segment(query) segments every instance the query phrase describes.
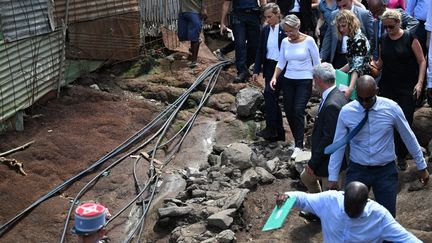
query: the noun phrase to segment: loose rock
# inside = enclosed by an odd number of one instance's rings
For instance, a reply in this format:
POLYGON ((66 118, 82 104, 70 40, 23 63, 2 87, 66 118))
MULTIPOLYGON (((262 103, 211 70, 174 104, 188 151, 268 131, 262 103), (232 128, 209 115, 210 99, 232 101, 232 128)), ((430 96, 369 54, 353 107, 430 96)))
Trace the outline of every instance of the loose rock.
POLYGON ((240 187, 249 189, 253 188, 258 184, 259 178, 259 177, 256 171, 252 168, 246 170, 242 177, 240 185, 240 187))
POLYGON ((276 178, 265 169, 261 167, 256 167, 255 170, 256 172, 259 176, 259 180, 263 183, 265 184, 273 182, 276 178))
POLYGON ((246 118, 251 116, 254 115, 264 100, 264 98, 261 92, 256 89, 248 87, 239 91, 236 96, 235 103, 236 101, 236 108, 237 114, 239 117, 246 118))

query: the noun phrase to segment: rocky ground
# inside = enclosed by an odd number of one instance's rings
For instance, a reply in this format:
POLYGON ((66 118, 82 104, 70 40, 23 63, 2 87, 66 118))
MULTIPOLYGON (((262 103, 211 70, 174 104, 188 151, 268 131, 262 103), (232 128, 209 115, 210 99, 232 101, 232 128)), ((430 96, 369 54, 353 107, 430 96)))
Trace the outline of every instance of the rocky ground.
MULTIPOLYGON (((287 142, 268 143, 255 138, 255 132, 263 127, 262 100, 262 82, 246 84, 232 84, 235 74, 235 68, 231 67, 222 72, 214 91, 179 153, 163 173, 163 181, 145 225, 144 242, 321 242, 320 224, 307 222, 294 211, 287 219, 282 229, 263 233, 261 229, 274 206, 275 193, 291 190, 305 190, 298 179, 299 172, 310 154, 306 151, 294 161, 290 160, 292 136, 287 128, 287 142)), ((0 136, 0 151, 5 151, 33 140, 34 144, 25 150, 9 156, 23 163, 27 177, 5 165, 0 165, 0 224, 4 223, 52 188, 88 166, 144 126, 168 104, 175 100, 213 60, 202 57, 197 69, 190 70, 183 59, 184 53, 167 53, 153 51, 138 62, 113 65, 86 76, 62 90, 61 97, 26 110, 25 132, 8 132, 0 136)), ((0 239, 1 242, 53 242, 59 239, 70 200, 90 178, 86 177, 44 203, 33 211, 0 239)), ((400 192, 398 196, 398 221, 426 242, 432 242, 432 200, 431 185, 420 189, 416 183, 414 163, 410 161, 409 171, 400 174, 400 192)), ((100 181, 82 200, 96 200, 104 203, 115 214, 132 195, 133 183, 131 179, 131 157, 126 164, 119 166, 100 181)), ((414 129, 422 144, 426 148, 432 136, 431 107, 424 107, 416 113, 414 129)), ((127 213, 114 224, 108 227, 111 242, 120 242, 124 237, 129 219, 127 213)), ((203 91, 201 86, 191 97, 173 125, 172 132, 188 117, 198 102, 203 91)), ((310 134, 317 108, 318 98, 314 97, 308 105, 306 138, 310 134)), ((163 160, 165 154, 162 150, 157 158, 163 160)), ((145 171, 149 165, 144 163, 140 170, 145 171)), ((68 234, 67 240, 73 242, 73 236, 68 234)))

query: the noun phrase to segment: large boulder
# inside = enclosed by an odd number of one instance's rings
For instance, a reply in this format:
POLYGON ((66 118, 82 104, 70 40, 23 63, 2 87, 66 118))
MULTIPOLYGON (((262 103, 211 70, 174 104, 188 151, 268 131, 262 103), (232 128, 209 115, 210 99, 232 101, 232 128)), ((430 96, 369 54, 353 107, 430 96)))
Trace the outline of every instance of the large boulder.
POLYGON ((254 169, 255 168, 248 168, 250 169, 246 170, 242 176, 240 184, 240 187, 245 188, 251 189, 255 187, 258 183, 260 177, 254 169))
POLYGON ((219 233, 216 237, 219 243, 229 243, 236 242, 236 240, 235 233, 231 230, 227 229, 219 233))
POLYGON ((236 168, 243 170, 252 167, 252 163, 251 159, 252 151, 246 144, 240 143, 233 143, 232 145, 225 149, 223 153, 222 152, 221 161, 222 165, 231 165, 236 168))
POLYGON ((257 89, 248 87, 241 90, 237 93, 236 98, 236 106, 237 116, 239 117, 246 118, 251 116, 254 115, 264 100, 263 94, 259 91, 257 89))
POLYGON ((221 229, 228 229, 231 224, 232 224, 233 220, 232 216, 236 211, 236 209, 228 209, 224 210, 215 214, 214 214, 207 218, 207 222, 209 226, 214 226, 221 229))
POLYGON ((264 184, 271 183, 276 179, 274 176, 265 169, 261 167, 256 167, 255 170, 259 177, 260 182, 264 184))
POLYGON ((224 209, 230 208, 234 208, 237 209, 241 207, 244 201, 246 196, 249 191, 248 189, 234 189, 236 190, 232 192, 228 192, 230 193, 230 197, 228 197, 224 203, 223 208, 224 209))
POLYGON ((432 139, 432 109, 428 107, 422 107, 415 112, 412 127, 414 132, 420 144, 424 147, 426 147, 431 139, 432 139))
POLYGON ((200 242, 196 239, 201 235, 203 234, 207 231, 206 226, 203 221, 198 223, 193 224, 186 226, 181 226, 177 227, 173 230, 170 238, 170 242, 200 242))
POLYGON ((172 207, 168 207, 160 208, 158 209, 158 213, 160 218, 171 217, 181 216, 185 216, 191 214, 193 208, 188 206, 184 207, 170 206, 172 207))

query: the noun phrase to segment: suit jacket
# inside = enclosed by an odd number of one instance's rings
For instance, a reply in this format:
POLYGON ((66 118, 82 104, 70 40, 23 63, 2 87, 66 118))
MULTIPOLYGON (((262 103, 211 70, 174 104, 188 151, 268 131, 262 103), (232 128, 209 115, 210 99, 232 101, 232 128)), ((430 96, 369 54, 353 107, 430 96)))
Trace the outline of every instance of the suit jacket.
MULTIPOLYGON (((340 111, 344 105, 348 103, 348 102, 343 92, 339 91, 339 88, 334 88, 329 94, 326 99, 321 108, 316 118, 312 135, 311 139, 312 145, 312 153, 311 160, 307 163, 313 170, 316 175, 322 177, 328 177, 328 167, 330 155, 325 155, 324 152, 325 147, 332 143, 335 134, 336 126, 338 118, 340 111)), ((341 170, 346 167, 346 163, 344 158, 343 166, 341 170)))
MULTIPOLYGON (((257 49, 255 62, 254 69, 254 74, 259 74, 262 70, 267 68, 268 62, 266 62, 267 48, 267 42, 269 35, 271 26, 270 25, 266 25, 261 31, 259 41, 258 49, 257 49)), ((278 42, 280 51, 281 41, 286 37, 285 33, 283 30, 281 25, 279 25, 278 42)))
MULTIPOLYGON (((332 62, 336 52, 338 38, 337 35, 338 30, 336 25, 332 23, 335 19, 336 15, 339 11, 339 9, 336 10, 331 13, 331 19, 329 27, 326 32, 324 36, 323 42, 321 48, 320 54, 322 61, 331 63, 332 62)), ((365 34, 366 38, 370 41, 373 36, 373 17, 371 13, 367 10, 361 8, 354 5, 353 7, 353 11, 360 21, 362 34, 365 34)))
MULTIPOLYGON (((381 21, 381 27, 379 26, 380 20, 376 19, 374 19, 373 24, 373 31, 374 35, 371 39, 371 49, 375 60, 378 60, 378 49, 380 37, 384 32, 385 31, 383 27, 381 21)), ((397 11, 401 13, 401 28, 405 30, 414 31, 419 22, 413 17, 408 14, 402 9, 397 9, 397 11)))

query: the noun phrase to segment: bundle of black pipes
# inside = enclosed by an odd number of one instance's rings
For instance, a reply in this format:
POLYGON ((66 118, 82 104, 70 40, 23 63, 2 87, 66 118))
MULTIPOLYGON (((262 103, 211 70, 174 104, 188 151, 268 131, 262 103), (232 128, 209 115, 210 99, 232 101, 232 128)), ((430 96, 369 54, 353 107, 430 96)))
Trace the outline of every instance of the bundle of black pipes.
POLYGON ((139 242, 145 221, 144 221, 154 197, 156 190, 156 186, 160 178, 160 174, 155 171, 154 161, 157 150, 175 141, 171 153, 167 156, 161 169, 172 160, 194 123, 201 109, 211 94, 219 76, 220 72, 226 65, 230 65, 231 61, 224 61, 215 64, 207 68, 177 100, 165 108, 160 114, 144 127, 111 151, 109 152, 89 167, 59 185, 35 201, 28 207, 4 224, 0 226, 0 237, 6 233, 15 225, 35 208, 48 199, 56 195, 83 177, 88 175, 106 162, 123 153, 125 154, 113 162, 95 176, 78 192, 73 201, 68 212, 60 242, 64 242, 66 235, 68 226, 74 206, 81 196, 86 192, 103 176, 105 172, 110 170, 130 156, 138 152, 156 139, 153 148, 147 152, 151 154, 149 176, 143 187, 141 185, 136 174, 136 165, 139 159, 135 160, 133 173, 136 190, 136 196, 131 200, 120 210, 107 221, 107 225, 138 200, 140 200, 142 207, 140 218, 130 234, 126 238, 123 242, 131 242, 136 238, 139 242), (174 119, 182 107, 193 91, 208 79, 205 90, 195 111, 185 124, 175 135, 168 139, 162 145, 161 143, 174 119), (138 145, 136 145, 147 137, 151 130, 159 127, 159 129, 146 140, 138 145), (142 198, 146 191, 146 198, 142 198), (175 140, 178 136, 180 139, 175 140))

